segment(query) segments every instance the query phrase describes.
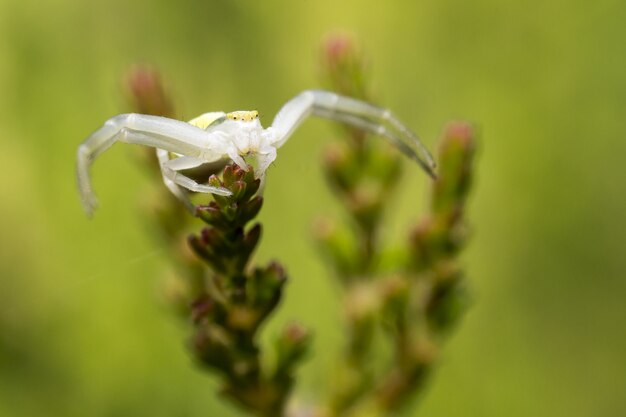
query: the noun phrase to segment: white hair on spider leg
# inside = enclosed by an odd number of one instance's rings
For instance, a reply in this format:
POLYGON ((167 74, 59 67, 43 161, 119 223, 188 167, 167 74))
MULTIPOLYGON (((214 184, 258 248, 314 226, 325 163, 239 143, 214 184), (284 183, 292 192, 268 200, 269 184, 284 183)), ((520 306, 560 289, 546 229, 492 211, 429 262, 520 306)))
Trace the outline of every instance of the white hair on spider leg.
POLYGON ((270 127, 263 129, 256 111, 213 112, 204 114, 188 122, 184 122, 163 117, 139 114, 123 114, 112 117, 79 146, 77 154, 77 177, 83 205, 87 213, 91 215, 97 204, 91 185, 89 170, 93 160, 116 142, 138 144, 156 148, 164 182, 168 189, 193 212, 195 208, 185 190, 227 196, 232 193, 227 189, 199 183, 184 175, 180 171, 227 158, 243 168, 248 168, 244 156, 253 155, 258 159, 254 175, 263 180, 266 170, 275 159, 278 150, 308 116, 313 115, 344 123, 371 133, 379 135, 391 142, 401 151, 420 165, 431 177, 435 177, 435 164, 431 155, 414 133, 387 110, 365 102, 326 91, 309 90, 301 93, 286 103, 276 115, 270 127))

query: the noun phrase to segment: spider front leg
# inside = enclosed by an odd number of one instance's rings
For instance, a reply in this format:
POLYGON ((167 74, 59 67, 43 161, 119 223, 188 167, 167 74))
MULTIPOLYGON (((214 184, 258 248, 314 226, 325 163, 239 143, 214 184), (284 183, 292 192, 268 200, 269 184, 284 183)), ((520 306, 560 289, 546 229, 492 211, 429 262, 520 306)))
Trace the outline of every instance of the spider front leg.
POLYGON ((275 144, 276 148, 282 146, 304 119, 311 115, 322 117, 348 124, 356 128, 376 133, 386 138, 396 145, 398 149, 415 161, 432 177, 436 177, 435 170, 436 164, 428 151, 414 133, 394 116, 390 110, 378 107, 362 101, 347 97, 341 96, 331 92, 311 90, 303 92, 285 104, 276 116, 272 124, 278 135, 275 144))
POLYGON ((232 194, 231 190, 221 187, 216 187, 199 183, 177 171, 195 168, 207 163, 203 159, 183 156, 178 158, 170 159, 169 152, 161 149, 157 149, 157 157, 158 157, 164 182, 167 187, 185 206, 194 215, 196 211, 196 207, 191 201, 187 192, 180 187, 183 187, 194 192, 217 194, 217 195, 228 196, 232 194))
POLYGON ((249 169, 248 168, 248 165, 243 157, 239 154, 239 150, 237 148, 234 144, 232 144, 227 148, 226 153, 233 162, 241 168, 245 170, 249 169))
POLYGON ((277 151, 275 147, 271 145, 267 145, 260 149, 257 154, 257 166, 255 170, 255 177, 260 178, 264 177, 266 171, 276 158, 277 156, 277 151))
POLYGON ((89 169, 95 158, 117 142, 122 142, 149 146, 187 156, 197 157, 208 163, 223 156, 222 144, 212 139, 208 133, 201 129, 184 122, 161 117, 136 114, 122 114, 109 119, 104 126, 92 134, 80 145, 77 155, 77 179, 83 205, 88 215, 92 214, 97 204, 91 185, 89 169))

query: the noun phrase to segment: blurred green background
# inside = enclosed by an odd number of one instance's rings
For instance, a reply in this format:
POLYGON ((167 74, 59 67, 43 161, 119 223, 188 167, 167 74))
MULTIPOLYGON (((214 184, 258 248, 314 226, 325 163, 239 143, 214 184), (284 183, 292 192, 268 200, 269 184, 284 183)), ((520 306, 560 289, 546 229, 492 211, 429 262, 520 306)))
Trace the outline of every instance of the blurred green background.
MULTIPOLYGON (((319 44, 330 31, 341 29, 354 33, 369 57, 372 88, 379 103, 390 107, 433 147, 445 121, 455 118, 469 119, 481 127, 479 170, 469 215, 475 234, 465 258, 474 305, 448 343, 438 371, 413 415, 444 416, 614 416, 626 414, 626 308, 625 304, 626 172, 626 3, 618 0, 576 1, 397 1, 156 1, 0 0, 0 416, 238 416, 242 413, 216 399, 217 380, 195 369, 185 350, 186 326, 175 318, 161 295, 168 256, 156 242, 138 208, 147 200, 152 179, 139 168, 129 146, 116 146, 97 161, 92 172, 102 207, 91 222, 82 212, 74 182, 74 157, 78 143, 111 116, 129 110, 122 91, 122 78, 132 63, 150 63, 161 71, 181 114, 187 119, 209 110, 259 109, 266 124, 286 100, 303 89, 319 87, 319 44)), ((265 334, 269 334, 292 318, 316 329, 315 348, 297 387, 301 401, 313 401, 327 382, 342 341, 338 291, 310 240, 310 224, 317 215, 340 212, 325 184, 319 165, 322 148, 336 132, 329 122, 309 121, 283 149, 269 174, 264 211, 265 236, 257 260, 281 259, 291 275, 285 302, 265 334)), ((405 237, 404 229, 423 210, 426 178, 417 167, 406 165, 402 196, 392 202, 386 236, 391 241, 405 237)))

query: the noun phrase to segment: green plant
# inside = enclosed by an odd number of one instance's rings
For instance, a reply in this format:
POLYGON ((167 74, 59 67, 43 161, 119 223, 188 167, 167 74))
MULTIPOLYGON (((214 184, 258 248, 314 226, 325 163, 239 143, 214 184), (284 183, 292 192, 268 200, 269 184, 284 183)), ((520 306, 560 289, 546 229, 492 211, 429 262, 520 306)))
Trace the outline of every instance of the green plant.
MULTIPOLYGON (((323 416, 382 415, 396 412, 421 390, 436 361, 443 338, 460 316, 466 301, 461 269, 456 259, 468 235, 464 220, 465 204, 470 185, 476 135, 470 125, 456 121, 446 127, 440 143, 438 157, 438 178, 432 183, 430 210, 414 228, 403 248, 404 256, 387 261, 386 246, 379 233, 388 203, 399 187, 403 161, 397 152, 358 131, 345 129, 339 140, 327 149, 325 163, 327 178, 347 214, 348 224, 327 220, 317 236, 320 246, 342 285, 344 296, 343 304, 347 338, 332 394, 323 412, 323 416), (377 337, 390 347, 392 353, 384 366, 376 368, 378 352, 373 347, 377 337)), ((370 100, 363 55, 349 37, 339 35, 330 38, 325 45, 322 68, 329 87, 345 95, 370 100)))
MULTIPOLYGON (((289 411, 294 415, 329 417, 393 415, 421 391, 438 357, 443 340, 460 316, 465 306, 464 275, 456 259, 468 236, 464 218, 467 195, 470 187, 475 143, 475 132, 467 123, 455 122, 446 126, 439 146, 437 179, 432 183, 428 213, 414 226, 399 255, 390 256, 380 232, 389 202, 401 184, 402 160, 397 151, 357 130, 344 128, 339 139, 327 149, 324 165, 328 181, 346 212, 348 223, 325 219, 317 225, 316 238, 322 252, 341 284, 347 340, 336 369, 329 398, 317 405, 289 411), (385 361, 379 360, 378 342, 388 345, 390 354, 385 361)), ((262 208, 263 200, 257 193, 259 182, 252 173, 235 166, 221 164, 197 171, 192 175, 212 185, 227 187, 234 194, 229 197, 214 196, 214 200, 198 208, 196 216, 206 224, 202 231, 187 237, 189 228, 197 226, 179 202, 164 190, 151 206, 154 222, 176 261, 178 276, 182 278, 169 294, 181 315, 190 318, 193 330, 190 346, 196 361, 222 379, 222 394, 255 416, 285 416, 297 368, 308 352, 311 341, 310 331, 298 324, 289 325, 275 340, 275 362, 268 365, 267 348, 259 343, 259 331, 282 299, 287 274, 278 262, 259 267, 250 260, 260 241, 262 228, 254 219, 262 208)), ((363 55, 348 36, 333 36, 324 46, 322 72, 328 86, 339 93, 370 101, 363 55)), ((173 117, 173 109, 155 71, 136 68, 128 80, 136 111, 173 117)), ((149 166, 157 167, 148 156, 149 166)))

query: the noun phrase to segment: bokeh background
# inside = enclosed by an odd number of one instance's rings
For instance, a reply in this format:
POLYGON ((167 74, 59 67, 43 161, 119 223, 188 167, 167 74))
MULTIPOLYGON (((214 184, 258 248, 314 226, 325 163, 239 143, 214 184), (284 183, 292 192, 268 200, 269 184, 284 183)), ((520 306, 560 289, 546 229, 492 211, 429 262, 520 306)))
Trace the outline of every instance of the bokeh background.
MULTIPOLYGON (((123 77, 133 63, 149 63, 160 70, 183 118, 211 110, 258 109, 266 123, 286 100, 301 90, 320 86, 319 43, 333 30, 346 30, 357 38, 369 57, 371 86, 379 103, 390 107, 433 147, 446 120, 458 118, 474 121, 481 129, 479 165, 470 213, 474 237, 464 259, 473 296, 471 308, 447 345, 439 369, 413 416, 614 416, 626 414, 626 316, 625 295, 626 181, 626 3, 618 0, 576 1, 425 0, 396 2, 308 0, 153 1, 0 0, 0 383, 0 416, 238 416, 242 413, 216 398, 217 381, 192 365, 185 348, 186 328, 173 314, 163 297, 163 271, 168 268, 167 254, 156 241, 141 210, 154 180, 138 164, 129 146, 116 146, 99 159, 92 170, 102 206, 90 222, 82 211, 74 184, 74 160, 76 145, 107 118, 130 109, 123 96, 123 77)), ((270 172, 262 218, 266 231, 257 260, 281 259, 291 275, 286 301, 265 332, 269 335, 292 318, 316 329, 315 349, 296 387, 302 401, 313 400, 323 391, 342 341, 338 291, 310 239, 312 221, 320 214, 340 213, 318 167, 323 146, 337 132, 328 122, 310 120, 283 149, 270 172)), ((406 227, 423 210, 427 178, 415 167, 407 165, 400 198, 390 202, 388 240, 403 239, 406 227)))

